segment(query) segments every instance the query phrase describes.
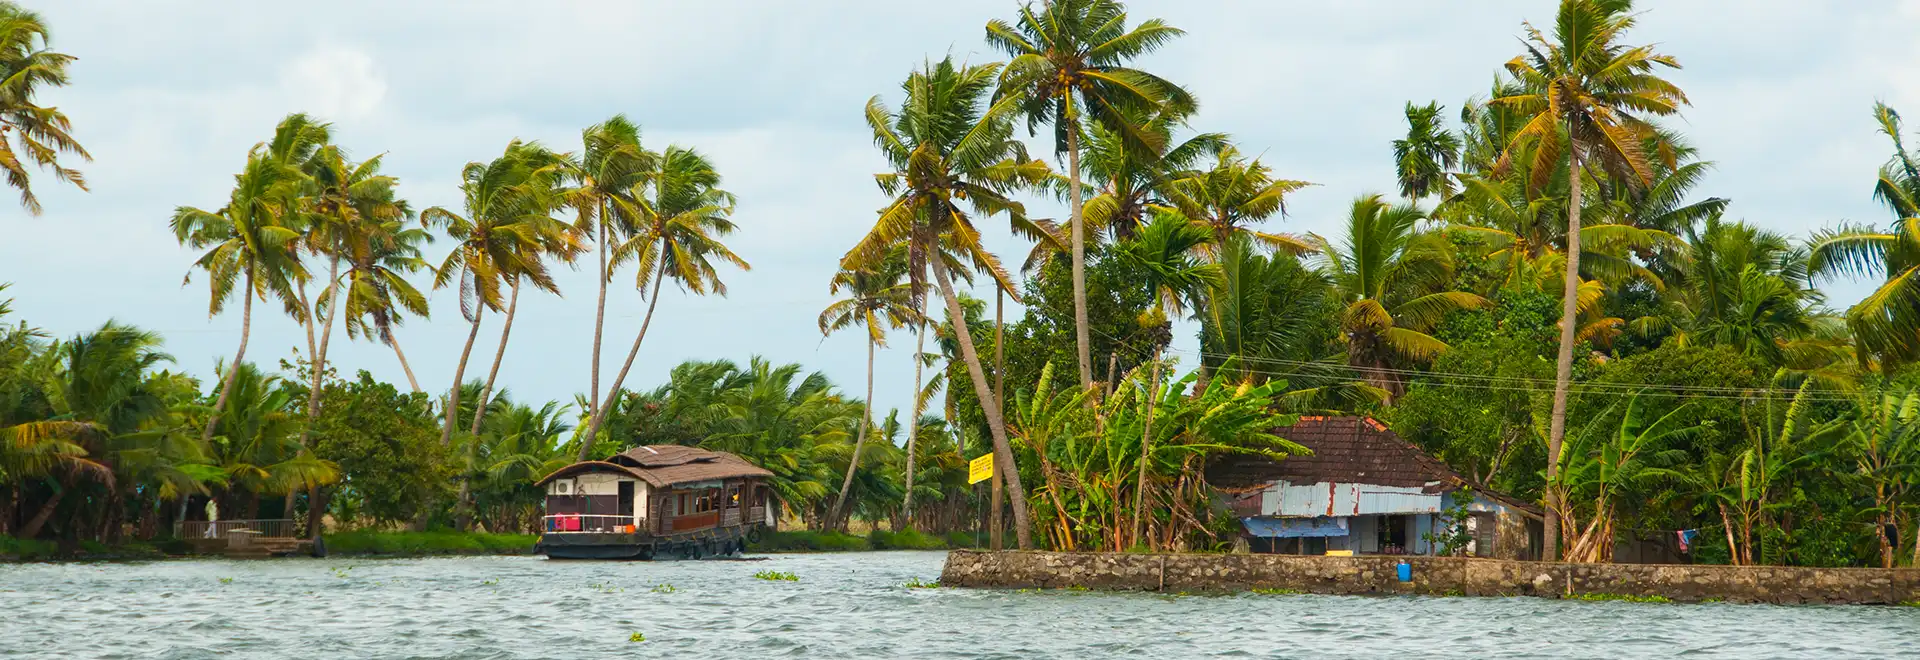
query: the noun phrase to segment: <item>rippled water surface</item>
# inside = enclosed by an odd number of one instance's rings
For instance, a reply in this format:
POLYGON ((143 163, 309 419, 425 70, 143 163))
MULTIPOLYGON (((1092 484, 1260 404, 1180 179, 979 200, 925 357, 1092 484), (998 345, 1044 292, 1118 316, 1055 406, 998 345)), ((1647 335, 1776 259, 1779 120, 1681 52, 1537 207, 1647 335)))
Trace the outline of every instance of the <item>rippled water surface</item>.
POLYGON ((172 561, 141 564, 0 565, 0 656, 146 658, 595 658, 599 657, 794 658, 1373 657, 1920 657, 1920 608, 1630 604, 1514 599, 1238 595, 1202 596, 905 588, 906 581, 938 577, 944 553, 783 555, 762 561, 627 563, 565 562, 526 557, 377 560, 172 561), (798 582, 755 580, 758 571, 792 572, 798 582))

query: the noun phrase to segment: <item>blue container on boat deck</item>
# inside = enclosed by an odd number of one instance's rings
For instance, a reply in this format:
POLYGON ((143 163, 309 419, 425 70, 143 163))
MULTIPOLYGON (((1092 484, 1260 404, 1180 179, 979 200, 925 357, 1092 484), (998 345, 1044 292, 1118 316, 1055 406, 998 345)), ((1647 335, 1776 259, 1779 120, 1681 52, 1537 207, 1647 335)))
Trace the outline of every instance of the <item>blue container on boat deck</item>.
POLYGON ((1412 577, 1411 566, 1408 562, 1402 562, 1397 564, 1396 569, 1398 580, 1401 582, 1410 582, 1412 577))

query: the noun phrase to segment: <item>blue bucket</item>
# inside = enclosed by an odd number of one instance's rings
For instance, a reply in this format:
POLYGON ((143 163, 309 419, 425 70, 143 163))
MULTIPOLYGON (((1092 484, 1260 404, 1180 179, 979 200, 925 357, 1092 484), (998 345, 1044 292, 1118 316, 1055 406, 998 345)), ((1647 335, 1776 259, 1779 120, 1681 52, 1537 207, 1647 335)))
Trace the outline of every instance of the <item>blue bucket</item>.
POLYGON ((1412 578, 1411 564, 1405 562, 1397 563, 1396 570, 1399 582, 1410 582, 1412 578))

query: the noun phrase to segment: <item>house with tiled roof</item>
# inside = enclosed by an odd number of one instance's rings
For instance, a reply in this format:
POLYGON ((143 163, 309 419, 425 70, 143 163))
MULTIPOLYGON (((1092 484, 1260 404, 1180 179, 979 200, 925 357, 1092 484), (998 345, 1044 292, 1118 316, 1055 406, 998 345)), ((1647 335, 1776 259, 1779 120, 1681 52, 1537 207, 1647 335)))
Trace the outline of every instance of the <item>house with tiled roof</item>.
POLYGON ((1242 456, 1230 457, 1208 467, 1208 481, 1221 491, 1243 526, 1246 543, 1253 552, 1295 554, 1440 554, 1450 543, 1457 554, 1515 559, 1535 559, 1541 536, 1542 511, 1533 505, 1475 484, 1371 418, 1356 416, 1303 416, 1293 425, 1275 432, 1313 452, 1280 460, 1242 456))

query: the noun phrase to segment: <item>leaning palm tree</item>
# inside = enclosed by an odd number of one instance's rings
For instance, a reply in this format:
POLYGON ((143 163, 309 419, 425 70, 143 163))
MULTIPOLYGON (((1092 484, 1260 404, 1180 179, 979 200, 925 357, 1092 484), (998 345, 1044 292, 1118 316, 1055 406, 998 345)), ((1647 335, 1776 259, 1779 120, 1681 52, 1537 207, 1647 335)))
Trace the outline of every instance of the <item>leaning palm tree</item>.
POLYGON ((670 146, 643 177, 654 193, 653 199, 639 199, 640 213, 638 230, 614 251, 614 264, 634 260, 637 266, 636 289, 647 292, 648 308, 628 355, 608 388, 607 395, 594 410, 580 448, 579 460, 586 460, 644 340, 658 303, 662 284, 671 279, 693 295, 717 294, 724 297, 728 291, 716 268, 716 261, 750 271, 750 265, 719 241, 737 228, 731 219, 736 197, 720 188, 721 176, 705 156, 690 148, 670 146))
POLYGON ((1297 236, 1259 231, 1252 226, 1276 215, 1285 216, 1287 195, 1315 184, 1302 181, 1273 178, 1270 168, 1257 159, 1247 160, 1235 148, 1227 147, 1218 151, 1213 168, 1192 172, 1172 182, 1167 189, 1173 205, 1193 222, 1209 230, 1214 237, 1205 248, 1210 255, 1236 237, 1245 237, 1270 249, 1296 254, 1310 252, 1313 247, 1297 236))
POLYGON ((1317 234, 1309 237, 1346 305, 1338 317, 1347 342, 1347 363, 1364 375, 1368 385, 1388 392, 1388 402, 1405 391, 1401 370, 1411 362, 1427 361, 1448 348, 1445 343, 1428 334, 1447 312, 1485 306, 1487 301, 1474 293, 1447 290, 1454 270, 1447 246, 1438 234, 1421 232, 1417 225, 1428 214, 1413 204, 1389 205, 1379 194, 1356 198, 1349 213, 1347 239, 1339 247, 1317 234))
POLYGON ((888 109, 877 96, 868 102, 866 116, 877 146, 895 170, 875 175, 878 183, 894 199, 880 211, 877 223, 841 260, 843 270, 871 269, 883 262, 890 251, 905 244, 911 274, 928 265, 946 303, 974 389, 993 436, 996 471, 1004 476, 1010 494, 1019 547, 1032 548, 1025 493, 1018 475, 997 398, 990 387, 952 281, 951 267, 942 255, 951 252, 993 278, 1000 290, 1014 290, 998 259, 983 246, 974 217, 1006 213, 1019 231, 1048 235, 1026 217, 1024 206, 1006 196, 1016 188, 1041 185, 1051 174, 1043 162, 1027 158, 1023 146, 1013 136, 1013 121, 1021 100, 1008 96, 983 109, 983 101, 999 70, 999 65, 957 66, 950 57, 912 73, 904 84, 907 99, 898 112, 888 109))
MULTIPOLYGON (((431 233, 397 219, 376 220, 372 213, 361 213, 363 221, 355 224, 344 240, 342 251, 347 264, 344 283, 345 297, 339 303, 345 315, 345 327, 349 338, 371 337, 393 349, 414 393, 422 391, 393 331, 393 327, 402 323, 404 313, 426 318, 430 312, 426 298, 407 278, 408 274, 432 268, 421 256, 421 245, 434 240, 431 233)), ((390 202, 401 206, 404 217, 413 215, 401 201, 390 202)))
POLYGON ((1863 362, 1877 356, 1886 367, 1920 360, 1920 156, 1907 151, 1900 136, 1900 116, 1890 107, 1877 103, 1874 111, 1883 132, 1892 140, 1896 155, 1881 169, 1874 194, 1896 217, 1889 229, 1857 224, 1846 224, 1815 236, 1811 247, 1810 271, 1819 276, 1845 275, 1849 276, 1884 275, 1884 283, 1846 312, 1847 323, 1863 350, 1858 354, 1863 362))
MULTIPOLYGON (((1223 284, 1222 269, 1218 264, 1200 261, 1196 256, 1213 237, 1208 231, 1168 212, 1146 227, 1136 239, 1120 245, 1121 258, 1135 265, 1144 275, 1142 284, 1154 292, 1155 305, 1151 312, 1160 318, 1155 324, 1183 314, 1186 309, 1200 306, 1205 295, 1223 284)), ((1142 429, 1142 450, 1135 492, 1132 542, 1139 543, 1143 538, 1145 492, 1154 414, 1153 406, 1148 406, 1142 429)), ((1158 401, 1163 345, 1156 344, 1149 377, 1146 401, 1158 401)))
POLYGON ((577 233, 592 235, 598 255, 598 290, 590 370, 590 386, 585 413, 589 416, 595 415, 599 403, 601 355, 607 288, 613 276, 607 259, 615 244, 633 234, 640 216, 646 188, 646 173, 656 168, 659 155, 642 148, 639 128, 623 115, 616 115, 606 121, 589 127, 582 132, 583 149, 572 174, 576 184, 568 193, 568 204, 579 214, 573 230, 577 233))
POLYGON ((1064 152, 1068 161, 1068 197, 1071 208, 1071 271, 1073 280, 1078 367, 1083 387, 1093 382, 1084 268, 1085 221, 1081 188, 1080 139, 1085 126, 1090 120, 1122 136, 1134 151, 1152 154, 1166 149, 1164 136, 1142 129, 1129 118, 1128 111, 1164 111, 1180 116, 1190 115, 1198 104, 1182 87, 1143 71, 1126 67, 1129 61, 1158 49, 1184 32, 1154 18, 1127 29, 1125 7, 1116 0, 1045 0, 1040 7, 1023 6, 1017 25, 994 19, 986 25, 987 41, 1013 58, 1002 71, 994 100, 1017 100, 1031 130, 1044 123, 1054 127, 1056 153, 1064 152))
POLYGON ((367 226, 401 222, 412 215, 405 201, 396 199, 397 178, 380 174, 381 156, 354 164, 336 144, 320 148, 302 167, 308 183, 305 206, 311 220, 304 241, 306 250, 328 261, 326 284, 310 305, 304 301, 311 374, 307 407, 307 427, 302 431, 301 444, 305 445, 321 410, 322 378, 325 374, 332 330, 340 309, 340 300, 343 290, 340 274, 342 263, 352 267, 350 243, 360 239, 367 226))
MULTIPOLYGON (((1679 69, 1677 61, 1646 46, 1631 47, 1620 42, 1637 21, 1629 0, 1562 0, 1551 36, 1526 23, 1527 53, 1508 62, 1505 68, 1522 86, 1520 93, 1491 100, 1524 115, 1527 123, 1514 134, 1495 168, 1504 172, 1516 157, 1528 151, 1530 184, 1536 189, 1544 187, 1561 169, 1558 164, 1564 160, 1569 183, 1568 226, 1561 334, 1548 453, 1548 479, 1552 482, 1559 467, 1578 318, 1581 193, 1589 166, 1597 166, 1615 179, 1649 183, 1652 169, 1641 146, 1654 130, 1640 115, 1671 115, 1688 102, 1682 90, 1655 74, 1656 67, 1679 69)), ((1547 518, 1543 558, 1557 559, 1560 530, 1557 517, 1547 518)), ((1560 503, 1549 500, 1548 509, 1557 509, 1560 503)))
POLYGON ((1408 124, 1408 131, 1405 138, 1393 140, 1392 146, 1401 195, 1410 200, 1419 200, 1431 195, 1446 197, 1452 195, 1453 189, 1448 173, 1458 165, 1461 144, 1459 138, 1443 126, 1440 118, 1443 108, 1436 101, 1419 107, 1408 102, 1404 111, 1408 124))
POLYGON ((470 322, 470 331, 458 362, 446 404, 441 444, 451 444, 464 372, 485 310, 502 311, 505 307, 501 289, 504 283, 517 286, 524 281, 550 293, 559 293, 543 259, 564 239, 564 227, 550 216, 557 203, 551 182, 559 176, 561 158, 537 144, 514 141, 509 144, 502 155, 489 163, 471 162, 463 169, 461 186, 466 216, 438 206, 422 211, 421 221, 431 226, 442 226, 457 244, 435 271, 435 289, 458 283, 462 315, 470 322))
POLYGON ((828 515, 829 523, 844 525, 847 512, 845 506, 872 422, 873 370, 875 349, 885 344, 885 330, 919 323, 918 312, 912 304, 910 285, 900 282, 905 270, 904 253, 896 250, 897 259, 886 262, 879 271, 843 271, 836 274, 830 284, 830 293, 837 295, 844 292, 847 297, 833 302, 819 316, 818 323, 823 336, 855 326, 864 327, 867 335, 867 356, 866 397, 863 402, 860 426, 839 494, 828 515))
POLYGON ((22 205, 33 215, 41 214, 42 207, 32 190, 28 162, 52 172, 55 178, 86 190, 85 179, 79 171, 64 167, 57 161, 60 154, 72 154, 90 162, 91 157, 70 134, 71 126, 67 117, 56 108, 37 104, 36 94, 44 87, 63 87, 69 83, 67 68, 75 57, 50 50, 50 31, 39 15, 10 1, 0 0, 0 133, 8 134, 0 137, 0 169, 5 171, 7 184, 20 191, 22 205))
POLYGON ((177 207, 170 224, 177 240, 187 247, 206 250, 193 266, 207 272, 210 289, 210 316, 219 314, 235 291, 236 279, 241 286, 242 300, 241 338, 237 350, 224 375, 201 441, 210 441, 225 400, 229 396, 234 372, 244 360, 250 334, 253 299, 277 299, 290 310, 297 310, 299 297, 294 284, 307 276, 298 254, 305 217, 297 208, 302 177, 296 166, 327 140, 326 128, 301 115, 291 115, 278 126, 273 141, 256 145, 249 153, 244 170, 235 177, 236 184, 226 205, 212 212, 190 207, 177 207))

